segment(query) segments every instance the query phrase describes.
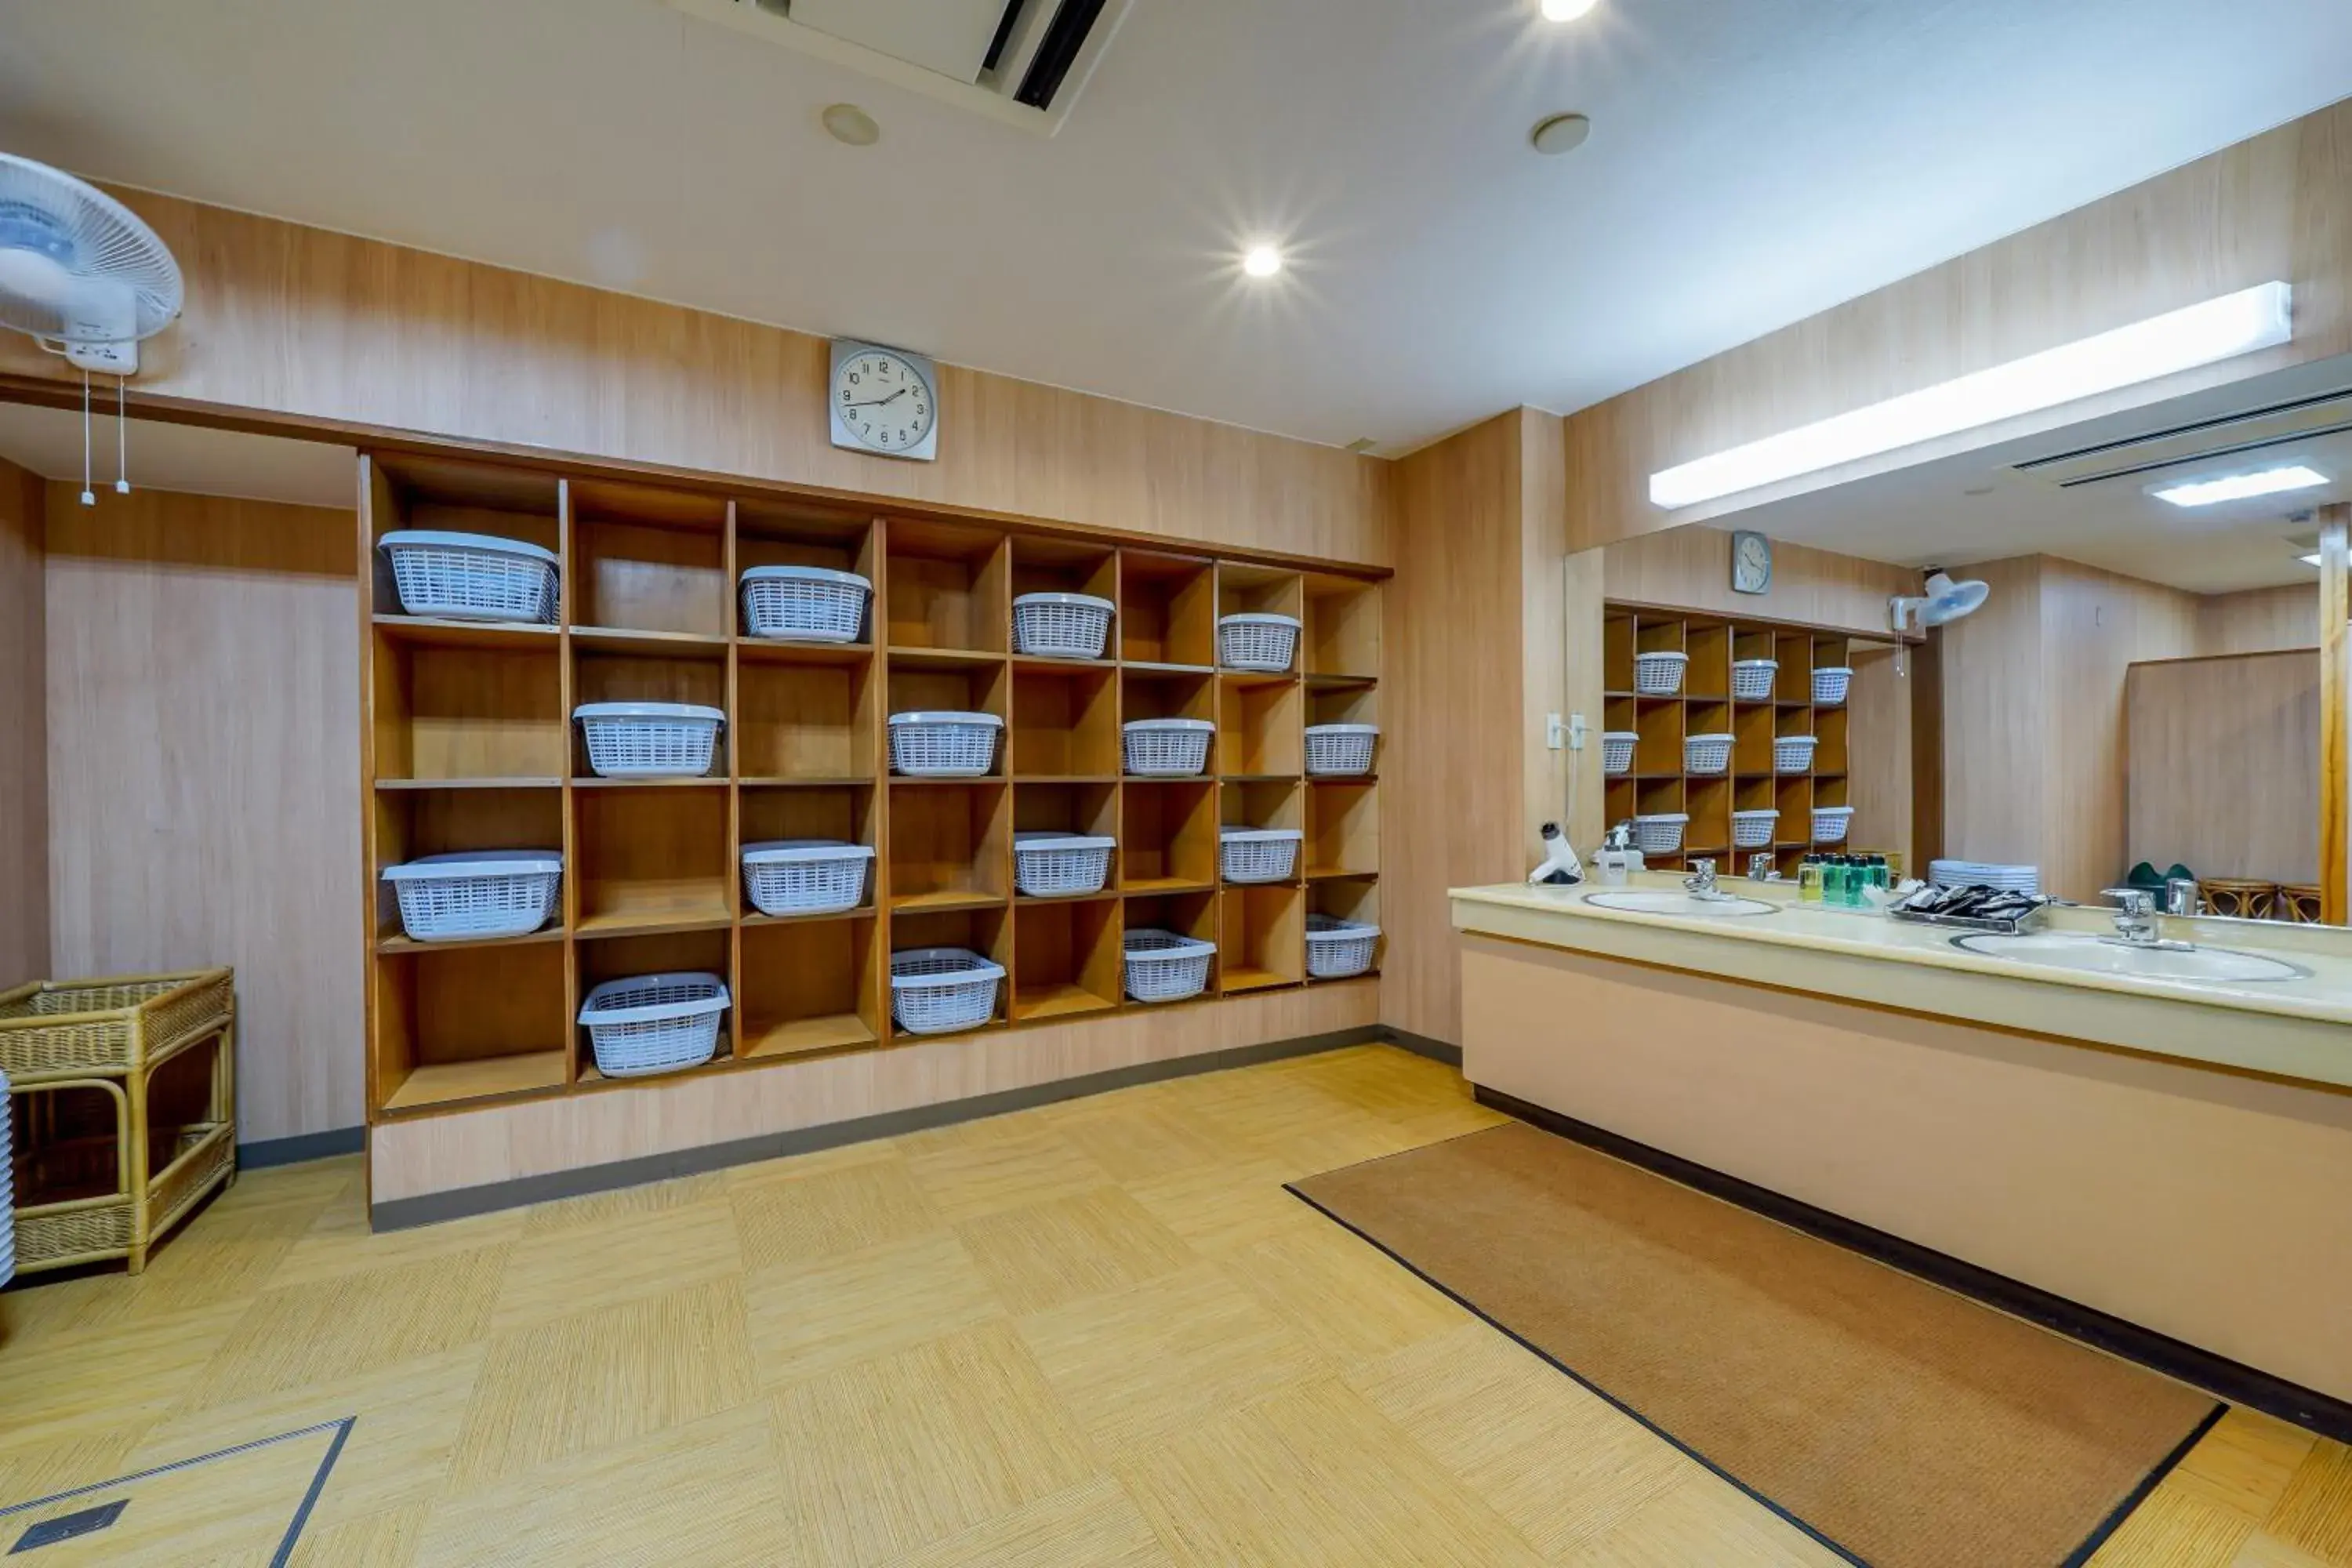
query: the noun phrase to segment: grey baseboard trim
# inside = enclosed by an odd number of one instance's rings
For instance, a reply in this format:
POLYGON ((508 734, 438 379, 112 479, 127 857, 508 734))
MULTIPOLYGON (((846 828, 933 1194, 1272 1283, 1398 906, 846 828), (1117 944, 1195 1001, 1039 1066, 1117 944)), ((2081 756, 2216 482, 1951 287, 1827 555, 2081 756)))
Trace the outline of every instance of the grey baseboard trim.
POLYGON ((1324 1035, 1303 1037, 1133 1066, 837 1122, 372 1205, 371 1227, 378 1232, 408 1228, 529 1205, 585 1195, 954 1124, 1144 1084, 1324 1052, 1359 1044, 1389 1041, 1393 1033, 1377 1025, 1324 1035))
POLYGON ((1402 1048, 1458 1069, 1463 1062, 1462 1047, 1437 1039, 1389 1026, 1383 1026, 1381 1032, 1388 1041, 1402 1048))
POLYGON ((253 1170, 314 1161, 365 1152, 366 1131, 363 1125, 239 1144, 236 1152, 239 1170, 253 1170))

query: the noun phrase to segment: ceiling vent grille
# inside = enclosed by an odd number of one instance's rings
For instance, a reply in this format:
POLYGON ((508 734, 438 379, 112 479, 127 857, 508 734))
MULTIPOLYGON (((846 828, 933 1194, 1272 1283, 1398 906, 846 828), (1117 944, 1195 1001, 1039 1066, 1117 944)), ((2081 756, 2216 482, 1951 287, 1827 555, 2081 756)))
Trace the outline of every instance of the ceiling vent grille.
POLYGON ((2268 447, 2322 437, 2352 429, 2352 395, 2335 392, 2231 416, 2200 421, 2122 440, 2105 443, 2015 464, 2015 470, 2063 489, 2137 477, 2187 463, 2257 452, 2268 447))
POLYGON ((672 9, 791 47, 919 93, 1048 136, 1057 132, 1132 4, 1130 0, 664 0, 672 9))

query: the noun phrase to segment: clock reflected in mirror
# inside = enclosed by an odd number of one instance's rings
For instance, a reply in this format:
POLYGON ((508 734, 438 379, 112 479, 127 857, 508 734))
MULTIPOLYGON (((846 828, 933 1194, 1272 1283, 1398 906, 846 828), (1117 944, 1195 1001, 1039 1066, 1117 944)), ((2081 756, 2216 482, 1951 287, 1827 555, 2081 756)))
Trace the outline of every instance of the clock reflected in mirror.
POLYGON ((838 447, 885 456, 919 460, 936 459, 939 422, 936 369, 930 359, 882 346, 837 339, 832 344, 832 373, 828 400, 832 442, 838 447))
POLYGON ((1762 595, 1769 591, 1772 575, 1772 548, 1770 541, 1761 533, 1750 531, 1739 531, 1733 533, 1731 544, 1731 585, 1734 592, 1748 595, 1762 595))

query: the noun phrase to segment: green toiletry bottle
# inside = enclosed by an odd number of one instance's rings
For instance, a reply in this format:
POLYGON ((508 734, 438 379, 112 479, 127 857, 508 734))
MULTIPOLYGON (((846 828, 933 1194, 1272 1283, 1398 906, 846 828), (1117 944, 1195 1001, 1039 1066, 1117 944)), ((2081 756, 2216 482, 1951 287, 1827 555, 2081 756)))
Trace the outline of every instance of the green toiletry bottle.
POLYGON ((1847 900, 1847 880, 1848 868, 1843 856, 1832 854, 1822 858, 1821 900, 1827 906, 1843 906, 1847 900))

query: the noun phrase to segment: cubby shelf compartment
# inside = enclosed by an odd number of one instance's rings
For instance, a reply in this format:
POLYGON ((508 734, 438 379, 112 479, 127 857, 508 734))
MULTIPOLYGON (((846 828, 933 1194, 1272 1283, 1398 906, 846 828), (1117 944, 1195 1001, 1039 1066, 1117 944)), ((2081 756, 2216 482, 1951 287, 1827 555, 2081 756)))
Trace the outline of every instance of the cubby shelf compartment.
MULTIPOLYGON (((1307 891, 1307 912, 1378 927, 1381 922, 1380 886, 1377 878, 1368 874, 1340 874, 1314 880, 1307 891)), ((1320 979, 1308 975, 1307 984, 1317 986, 1344 984, 1376 977, 1380 971, 1377 948, 1374 967, 1364 974, 1320 979)))
POLYGON ((1220 986, 1223 995, 1298 984, 1304 977, 1304 899, 1302 889, 1293 885, 1232 887, 1222 893, 1220 986))
POLYGON ((1016 1023, 1115 1010, 1121 1002, 1121 907, 1118 897, 1028 902, 1016 910, 1011 1018, 1016 1023))
POLYGON ((875 1044, 886 1036, 882 978, 886 966, 879 921, 869 914, 815 918, 789 925, 746 926, 741 939, 740 1057, 756 1060, 814 1055, 875 1044))
POLYGON ((454 1101, 503 1097, 561 1089, 567 1082, 569 1026, 564 950, 558 942, 504 947, 421 948, 376 957, 377 1092, 385 1110, 401 1112, 454 1101))
POLYGON ((1218 877, 1219 786, 1208 781, 1129 781, 1122 785, 1119 858, 1120 886, 1130 894, 1213 889, 1218 877))
POLYGON ((727 978, 733 1001, 714 1073, 910 1043, 891 1026, 887 967, 893 949, 948 945, 975 948, 1008 970, 992 1030, 1123 1012, 1123 931, 1145 925, 1216 943, 1209 1000, 1303 980, 1305 912, 1372 896, 1378 858, 1356 839, 1378 795, 1370 778, 1334 785, 1302 778, 1307 723, 1379 721, 1380 585, 1340 570, 1242 561, 1025 524, 893 516, 887 506, 650 485, 537 466, 370 455, 362 492, 362 603, 372 1117, 381 1120, 551 1093, 627 1092, 635 1080, 603 1079, 573 1014, 597 980, 666 968, 708 969, 727 978), (561 848, 566 857, 561 916, 535 933, 474 943, 411 943, 374 878, 382 867, 429 853, 473 848, 561 848), (492 533, 550 549, 564 565, 555 626, 501 625, 405 616, 373 544, 394 527, 492 533), (728 715, 711 773, 689 780, 599 779, 589 773, 572 709, 594 700, 689 701, 728 715), (840 914, 762 917, 744 900, 739 852, 745 842, 837 838, 877 849, 864 906, 840 914), (776 564, 856 572, 877 588, 858 641, 825 645, 746 637, 738 589, 743 569, 776 564), (989 711, 1006 721, 993 773, 977 781, 917 781, 888 773, 887 715, 941 709, 989 711), (1060 660, 1013 652, 1011 602, 1023 592, 1084 592, 1116 605, 1101 660, 1060 660), (1012 842, 1024 828, 1111 837, 1116 845, 1104 891, 1043 900, 1017 893, 1012 842), (1218 726, 1208 773, 1160 782, 1125 777, 1121 722, 1171 716, 1218 726), (1298 874, 1284 884, 1227 889, 1218 882, 1218 826, 1224 820, 1306 830, 1298 874), (1217 669, 1217 616, 1240 611, 1291 614, 1304 622, 1295 666, 1280 675, 1217 669))

